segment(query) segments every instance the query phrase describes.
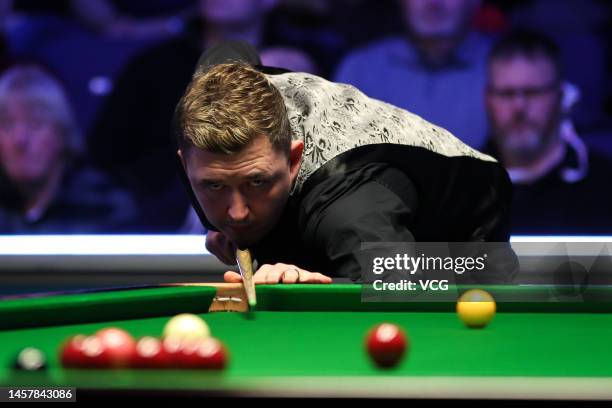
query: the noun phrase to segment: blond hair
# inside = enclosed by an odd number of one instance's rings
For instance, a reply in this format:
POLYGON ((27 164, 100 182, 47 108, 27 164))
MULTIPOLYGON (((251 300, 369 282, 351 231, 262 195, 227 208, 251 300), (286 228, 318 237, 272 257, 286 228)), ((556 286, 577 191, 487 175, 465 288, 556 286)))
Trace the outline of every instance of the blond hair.
POLYGON ((177 106, 175 124, 179 147, 184 148, 193 146, 212 152, 230 154, 239 151, 258 136, 267 136, 273 147, 288 154, 291 140, 291 133, 286 108, 280 92, 268 80, 264 74, 245 64, 231 63, 215 65, 205 73, 196 73, 177 106))

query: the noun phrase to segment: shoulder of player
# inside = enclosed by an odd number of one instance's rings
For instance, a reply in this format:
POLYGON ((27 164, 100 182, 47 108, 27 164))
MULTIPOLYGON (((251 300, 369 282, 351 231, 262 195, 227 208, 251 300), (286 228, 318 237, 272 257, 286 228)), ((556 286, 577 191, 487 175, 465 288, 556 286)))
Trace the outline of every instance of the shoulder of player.
POLYGON ((345 57, 345 60, 366 60, 370 63, 372 62, 371 58, 379 58, 398 54, 401 55, 411 51, 411 47, 409 43, 405 38, 398 36, 393 36, 391 37, 387 37, 369 42, 357 48, 350 50, 345 57))

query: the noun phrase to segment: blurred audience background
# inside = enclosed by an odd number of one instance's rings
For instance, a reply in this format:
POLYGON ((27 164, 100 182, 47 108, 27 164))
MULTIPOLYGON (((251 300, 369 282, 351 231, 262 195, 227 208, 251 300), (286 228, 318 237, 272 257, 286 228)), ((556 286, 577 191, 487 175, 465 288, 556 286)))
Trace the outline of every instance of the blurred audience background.
POLYGON ((402 107, 446 128, 471 146, 496 156, 508 169, 515 186, 513 228, 515 234, 612 234, 611 193, 605 182, 612 169, 612 86, 610 82, 611 3, 601 0, 383 0, 375 2, 363 0, 61 0, 46 2, 31 0, 0 0, 0 85, 0 234, 109 232, 202 233, 176 173, 171 123, 174 107, 188 82, 198 57, 208 47, 225 39, 242 39, 258 47, 264 64, 310 73, 357 86, 368 95, 402 107))
POLYGON ((483 147, 486 131, 486 116, 482 108, 485 76, 485 62, 491 39, 474 29, 471 24, 480 5, 480 0, 400 0, 400 5, 404 28, 401 32, 352 51, 341 63, 335 77, 336 81, 354 85, 370 96, 387 101, 425 118, 447 129, 473 147, 478 148, 483 147))
POLYGON ((137 211, 133 201, 128 193, 119 189, 103 174, 80 160, 83 154, 83 139, 65 94, 59 83, 48 73, 41 68, 31 65, 15 65, 6 70, 0 78, 0 204, 0 230, 6 233, 44 233, 48 234, 77 233, 127 232, 136 228, 137 211))

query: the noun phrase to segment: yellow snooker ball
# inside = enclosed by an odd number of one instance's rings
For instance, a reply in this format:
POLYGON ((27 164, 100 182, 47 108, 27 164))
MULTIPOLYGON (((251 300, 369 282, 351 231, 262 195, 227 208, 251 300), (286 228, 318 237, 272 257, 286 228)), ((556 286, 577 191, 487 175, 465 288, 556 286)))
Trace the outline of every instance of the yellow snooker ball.
POLYGON ((182 341, 184 340, 193 341, 210 337, 210 330, 207 324, 199 316, 192 314, 185 313, 174 316, 170 319, 165 326, 163 331, 163 335, 166 339, 170 338, 174 340, 182 341))
POLYGON ((478 289, 472 289, 464 293, 459 299, 457 303, 457 313, 466 326, 473 328, 483 328, 491 321, 495 314, 496 310, 496 303, 492 296, 486 291, 478 289))

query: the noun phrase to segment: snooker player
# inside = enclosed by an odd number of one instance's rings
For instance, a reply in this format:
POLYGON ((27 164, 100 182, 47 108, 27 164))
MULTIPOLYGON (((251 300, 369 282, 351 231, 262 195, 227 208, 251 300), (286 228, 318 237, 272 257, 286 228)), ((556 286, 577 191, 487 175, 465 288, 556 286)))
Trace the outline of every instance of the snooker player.
MULTIPOLYGON (((249 248, 259 266, 254 278, 256 283, 330 283, 332 277, 345 277, 357 281, 363 276, 359 261, 361 244, 365 242, 486 242, 507 242, 509 237, 507 216, 511 185, 506 172, 494 159, 471 148, 446 131, 404 110, 368 97, 352 86, 334 83, 310 74, 290 72, 262 66, 255 50, 246 43, 226 42, 210 49, 201 57, 192 80, 178 104, 174 118, 180 160, 189 192, 200 219, 209 231, 206 242, 208 250, 226 264, 235 264, 233 254, 236 247, 249 248)), ((227 271, 225 281, 240 282, 240 275, 227 271)))

